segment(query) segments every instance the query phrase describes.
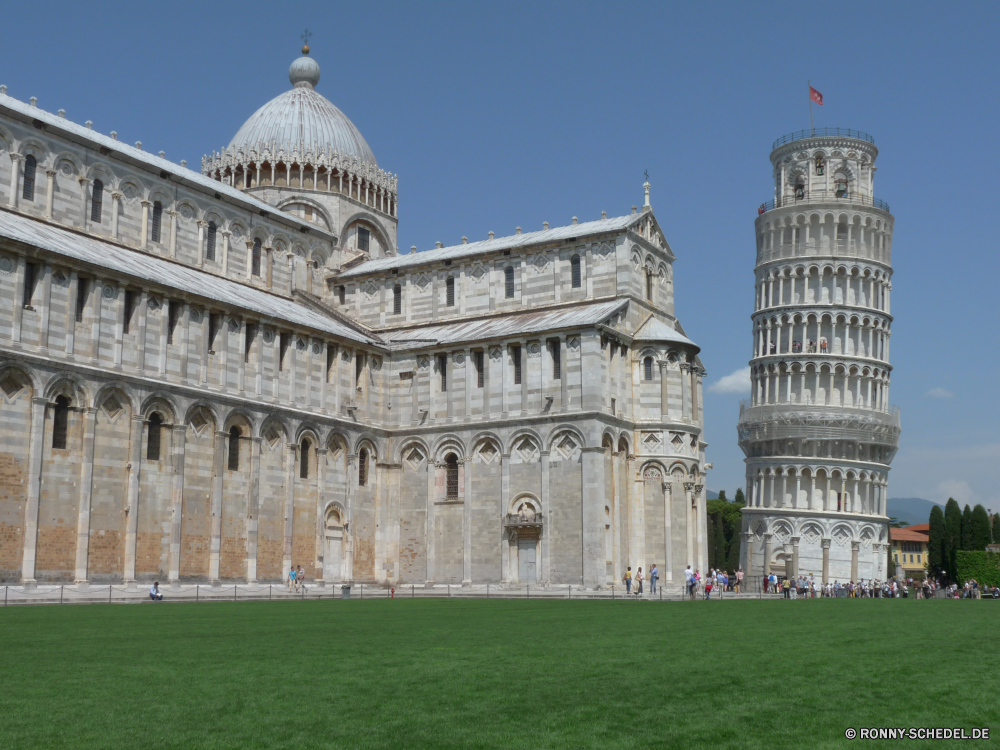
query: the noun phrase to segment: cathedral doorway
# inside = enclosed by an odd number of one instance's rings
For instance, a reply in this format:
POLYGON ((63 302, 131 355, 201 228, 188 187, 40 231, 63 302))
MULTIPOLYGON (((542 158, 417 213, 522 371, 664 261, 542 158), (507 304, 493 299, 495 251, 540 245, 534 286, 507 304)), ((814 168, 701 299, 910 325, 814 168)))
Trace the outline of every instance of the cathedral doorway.
POLYGON ((334 582, 342 580, 343 543, 344 531, 340 511, 333 507, 326 516, 325 531, 324 569, 323 574, 324 580, 334 582))
POLYGON ((537 538, 527 538, 519 537, 517 545, 518 551, 518 576, 521 583, 529 584, 537 582, 536 569, 537 571, 537 538))

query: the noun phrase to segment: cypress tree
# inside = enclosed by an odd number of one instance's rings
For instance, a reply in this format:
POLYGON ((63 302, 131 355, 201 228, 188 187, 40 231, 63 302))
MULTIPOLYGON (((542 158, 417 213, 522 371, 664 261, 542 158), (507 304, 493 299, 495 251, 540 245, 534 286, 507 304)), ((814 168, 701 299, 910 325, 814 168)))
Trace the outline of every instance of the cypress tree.
POLYGON ((741 537, 740 539, 740 526, 735 526, 729 543, 727 565, 727 570, 734 572, 739 569, 740 565, 741 537))
POLYGON ((715 527, 714 514, 710 514, 707 518, 707 542, 708 562, 709 568, 714 568, 716 564, 716 551, 714 527, 715 527))
POLYGON ((746 504, 745 497, 742 489, 738 488, 735 494, 733 504, 738 507, 743 508, 746 504))
POLYGON ((949 580, 954 582, 957 578, 957 568, 956 553, 961 547, 962 512, 956 500, 950 497, 945 506, 945 530, 943 546, 943 567, 949 580))
POLYGON ((974 549, 972 539, 972 511, 969 505, 966 504, 962 513, 960 550, 970 551, 974 549))
POLYGON ((1000 543, 1000 513, 996 513, 993 515, 992 526, 992 543, 1000 543))
POLYGON ((727 499, 725 490, 720 490, 718 494, 718 500, 722 501, 723 502, 728 502, 727 499))
POLYGON ((990 522, 989 517, 983 505, 977 504, 972 510, 970 538, 971 536, 971 549, 977 551, 984 551, 986 546, 990 543, 991 536, 990 531, 990 522))
POLYGON ((944 542, 945 536, 945 516, 940 506, 935 504, 930 512, 929 521, 928 558, 928 574, 930 578, 936 578, 941 570, 945 568, 944 542))

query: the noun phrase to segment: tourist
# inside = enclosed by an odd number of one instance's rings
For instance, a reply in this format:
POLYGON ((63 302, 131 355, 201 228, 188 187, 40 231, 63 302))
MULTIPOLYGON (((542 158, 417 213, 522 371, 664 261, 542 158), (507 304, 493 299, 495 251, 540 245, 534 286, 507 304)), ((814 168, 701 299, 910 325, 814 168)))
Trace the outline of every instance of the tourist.
POLYGON ((713 586, 713 579, 710 577, 706 579, 705 588, 705 600, 709 600, 710 596, 713 586))
POLYGON ((739 568, 736 572, 736 576, 735 593, 740 594, 744 578, 744 572, 742 568, 739 568))
POLYGON ((305 576, 305 572, 301 566, 297 567, 295 582, 295 588, 297 593, 301 590, 304 584, 305 576))
POLYGON ((163 596, 159 589, 159 585, 157 580, 150 588, 149 595, 151 600, 158 601, 163 600, 163 596))
POLYGON ((785 578, 782 584, 783 593, 784 599, 790 599, 790 582, 788 578, 785 578))
POLYGON ((638 567, 635 577, 637 588, 635 593, 637 597, 643 595, 643 579, 642 568, 638 567))
POLYGON ((693 599, 694 597, 694 574, 689 563, 685 570, 685 583, 688 595, 693 599))
POLYGON ((288 583, 289 593, 293 592, 295 587, 296 573, 294 566, 290 570, 288 578, 288 583))
POLYGON ((625 585, 627 594, 630 594, 631 592, 632 575, 630 566, 628 566, 626 571, 623 577, 623 581, 625 585))
POLYGON ((657 568, 656 564, 654 563, 651 569, 649 574, 650 586, 650 591, 651 595, 655 595, 657 591, 657 583, 659 574, 657 568))

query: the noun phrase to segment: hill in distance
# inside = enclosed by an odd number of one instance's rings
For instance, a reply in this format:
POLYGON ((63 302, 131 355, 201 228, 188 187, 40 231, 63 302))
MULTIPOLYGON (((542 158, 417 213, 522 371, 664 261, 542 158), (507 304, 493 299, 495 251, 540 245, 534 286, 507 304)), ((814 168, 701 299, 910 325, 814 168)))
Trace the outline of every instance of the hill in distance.
POLYGON ((888 515, 908 525, 924 524, 928 522, 931 509, 936 505, 943 505, 921 498, 888 498, 888 515))

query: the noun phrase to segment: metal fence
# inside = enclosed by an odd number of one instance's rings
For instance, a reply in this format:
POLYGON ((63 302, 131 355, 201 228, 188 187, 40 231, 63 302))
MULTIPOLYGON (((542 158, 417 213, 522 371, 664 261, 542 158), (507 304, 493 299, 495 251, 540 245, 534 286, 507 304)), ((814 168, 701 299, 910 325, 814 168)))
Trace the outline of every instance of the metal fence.
POLYGON ((791 196, 766 201, 760 204, 757 209, 759 215, 778 208, 784 208, 810 204, 845 204, 869 206, 891 214, 889 204, 883 200, 849 192, 842 195, 831 194, 819 195, 815 192, 801 197, 791 196))
POLYGON ((874 140, 872 136, 866 133, 856 130, 841 128, 814 128, 807 130, 802 130, 782 136, 775 141, 772 146, 772 150, 787 143, 817 137, 841 137, 864 141, 874 145, 874 140))

